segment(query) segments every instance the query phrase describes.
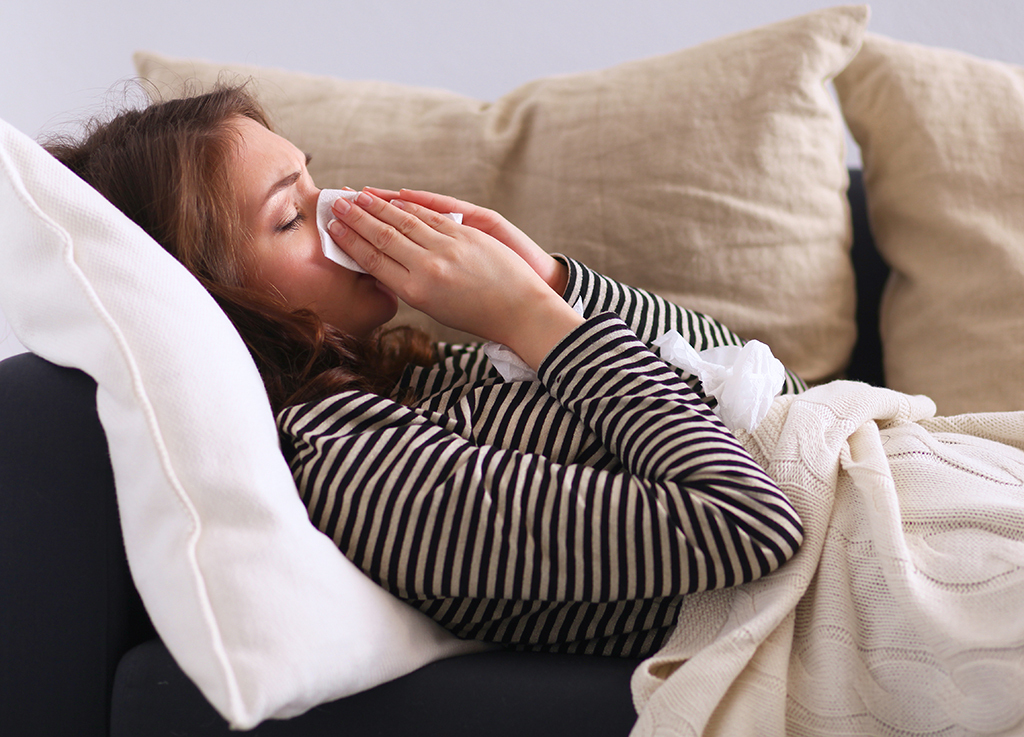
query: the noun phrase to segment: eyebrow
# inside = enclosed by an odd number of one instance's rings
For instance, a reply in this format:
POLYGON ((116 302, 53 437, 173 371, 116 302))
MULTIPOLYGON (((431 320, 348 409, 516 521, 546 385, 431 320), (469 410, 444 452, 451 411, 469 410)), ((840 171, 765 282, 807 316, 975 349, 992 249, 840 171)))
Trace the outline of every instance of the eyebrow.
POLYGON ((300 172, 296 171, 282 179, 273 185, 268 192, 264 200, 265 203, 274 197, 280 191, 295 184, 300 176, 300 172))
MULTIPOLYGON (((283 189, 291 186, 296 183, 301 175, 302 171, 296 171, 285 177, 273 185, 268 192, 264 200, 264 204, 272 198, 283 189)), ((308 166, 313 157, 307 153, 305 155, 305 164, 308 166)))

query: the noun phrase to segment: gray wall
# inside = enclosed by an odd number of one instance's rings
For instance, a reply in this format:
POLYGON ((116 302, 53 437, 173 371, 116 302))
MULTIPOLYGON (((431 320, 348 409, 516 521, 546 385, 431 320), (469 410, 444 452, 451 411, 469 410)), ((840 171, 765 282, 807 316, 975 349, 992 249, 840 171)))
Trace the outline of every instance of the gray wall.
MULTIPOLYGON (((328 0, 191 0, 161 3, 109 0, 70 3, 66 0, 4 0, 0 15, 0 117, 31 136, 74 126, 73 122, 122 99, 133 73, 130 54, 137 49, 228 62, 242 62, 352 78, 379 79, 445 88, 483 99, 493 99, 521 83, 539 76, 601 68, 634 58, 671 51, 723 35, 837 3, 809 0, 726 0, 722 3, 662 0, 501 0, 367 0, 358 4, 328 0)), ((870 30, 905 40, 959 49, 982 56, 1024 65, 1024 4, 1018 0, 875 0, 870 30)), ((23 350, 0 315, 0 358, 23 350)))

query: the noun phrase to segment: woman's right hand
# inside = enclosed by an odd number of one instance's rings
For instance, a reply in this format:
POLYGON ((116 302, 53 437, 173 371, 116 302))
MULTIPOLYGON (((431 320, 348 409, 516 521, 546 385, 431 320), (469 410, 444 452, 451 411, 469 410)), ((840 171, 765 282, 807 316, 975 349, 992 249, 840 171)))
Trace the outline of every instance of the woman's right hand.
POLYGON ((366 187, 368 191, 386 200, 398 199, 417 204, 440 213, 456 212, 463 214, 463 224, 477 229, 493 237, 511 249, 527 262, 557 294, 563 295, 568 279, 568 271, 564 264, 554 259, 525 233, 496 211, 448 196, 426 191, 404 189, 397 191, 366 187))
POLYGON ((346 227, 330 231, 336 243, 369 273, 413 307, 424 312, 441 323, 509 346, 535 370, 549 350, 582 320, 523 257, 500 240, 478 228, 455 223, 431 208, 399 198, 392 203, 364 191, 353 205, 340 198, 334 205, 334 216, 346 227))

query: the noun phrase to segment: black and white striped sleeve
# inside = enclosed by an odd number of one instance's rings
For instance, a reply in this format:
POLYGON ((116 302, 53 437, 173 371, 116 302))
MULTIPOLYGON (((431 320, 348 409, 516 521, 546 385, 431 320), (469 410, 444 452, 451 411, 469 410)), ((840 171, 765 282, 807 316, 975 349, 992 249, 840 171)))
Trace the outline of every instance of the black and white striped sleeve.
MULTIPOLYGON (((622 318, 640 339, 648 345, 669 330, 676 330, 698 351, 715 346, 730 345, 743 345, 745 341, 722 323, 708 315, 684 308, 648 291, 622 284, 570 258, 559 255, 558 259, 568 267, 569 277, 564 296, 569 305, 581 304, 585 317, 604 312, 613 312, 622 318)), ((807 389, 806 383, 787 368, 782 394, 795 394, 807 389)))
POLYGON ((539 378, 558 403, 579 418, 623 463, 615 472, 578 464, 558 464, 540 455, 476 444, 446 426, 445 416, 431 416, 372 395, 348 392, 316 404, 288 408, 280 417, 281 430, 293 443, 292 466, 312 520, 349 558, 392 593, 407 599, 465 598, 510 600, 608 602, 666 597, 742 583, 765 575, 794 554, 803 537, 797 514, 779 489, 699 398, 614 315, 607 313, 592 317, 558 344, 540 366, 539 378))

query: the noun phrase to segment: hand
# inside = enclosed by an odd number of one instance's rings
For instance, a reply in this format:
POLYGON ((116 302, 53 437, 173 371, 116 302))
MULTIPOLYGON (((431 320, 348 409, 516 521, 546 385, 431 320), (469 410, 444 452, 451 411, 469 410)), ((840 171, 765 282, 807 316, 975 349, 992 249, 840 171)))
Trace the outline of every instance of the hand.
POLYGON ((518 253, 487 233, 472 226, 459 225, 434 210, 400 198, 391 203, 364 191, 353 205, 340 198, 334 205, 334 214, 340 224, 331 230, 335 242, 367 271, 406 302, 447 325, 508 345, 535 370, 549 350, 582 320, 518 253))
POLYGON ((387 190, 368 187, 367 191, 386 200, 399 199, 417 204, 440 213, 457 212, 463 214, 463 224, 477 229, 491 236, 518 254, 559 295, 563 295, 568 279, 568 271, 565 265, 553 258, 522 231, 497 212, 456 198, 424 191, 403 189, 399 191, 387 190))

